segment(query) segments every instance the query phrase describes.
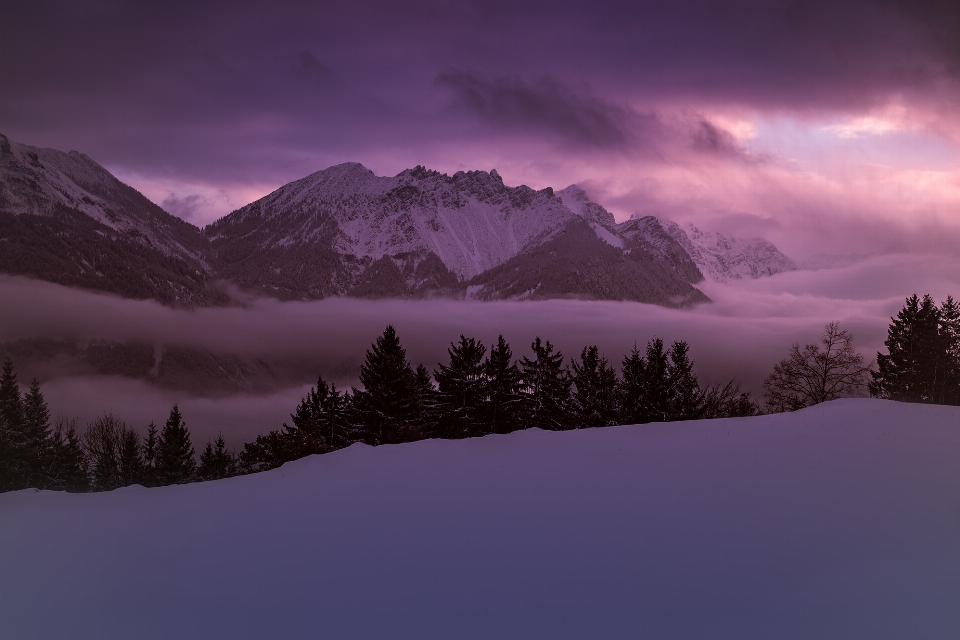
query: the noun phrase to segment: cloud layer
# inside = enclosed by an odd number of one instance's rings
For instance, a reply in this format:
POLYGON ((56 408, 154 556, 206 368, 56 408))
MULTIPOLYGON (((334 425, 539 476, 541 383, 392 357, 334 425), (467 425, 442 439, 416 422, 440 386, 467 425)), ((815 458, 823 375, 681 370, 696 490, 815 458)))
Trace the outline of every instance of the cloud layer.
POLYGON ((16 141, 86 152, 173 212, 201 225, 283 184, 340 161, 360 161, 381 175, 422 164, 445 171, 496 167, 508 183, 559 187, 578 181, 621 219, 641 210, 762 235, 775 219, 797 259, 818 248, 823 236, 861 252, 885 252, 895 240, 921 252, 932 239, 955 247, 960 196, 960 39, 960 10, 955 2, 848 1, 608 2, 323 2, 117 3, 105 0, 82 4, 57 1, 20 3, 5 16, 6 37, 0 40, 0 127, 16 141))

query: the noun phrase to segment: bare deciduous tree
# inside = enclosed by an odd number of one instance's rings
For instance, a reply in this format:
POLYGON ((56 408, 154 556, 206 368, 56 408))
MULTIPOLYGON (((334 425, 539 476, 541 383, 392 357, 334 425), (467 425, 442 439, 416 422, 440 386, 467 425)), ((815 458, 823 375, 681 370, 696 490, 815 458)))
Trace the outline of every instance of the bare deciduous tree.
POLYGON ((838 322, 834 321, 825 326, 818 344, 792 345, 789 356, 778 363, 764 382, 765 394, 768 409, 773 412, 790 411, 843 397, 864 397, 870 367, 864 365, 863 356, 853 349, 853 337, 847 330, 840 330, 838 322))

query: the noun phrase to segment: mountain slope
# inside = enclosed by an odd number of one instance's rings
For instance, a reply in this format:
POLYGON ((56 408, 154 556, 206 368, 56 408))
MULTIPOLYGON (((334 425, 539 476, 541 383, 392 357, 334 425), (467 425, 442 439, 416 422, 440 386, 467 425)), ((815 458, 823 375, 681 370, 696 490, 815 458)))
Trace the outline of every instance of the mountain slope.
POLYGON ((358 445, 327 455, 313 456, 265 473, 205 483, 147 489, 132 487, 95 495, 24 491, 0 495, 0 619, 9 638, 304 638, 718 638, 849 639, 954 638, 960 636, 958 523, 960 408, 846 399, 792 413, 749 418, 548 432, 536 430, 454 441, 432 440, 376 448, 358 445))
POLYGON ((504 299, 541 299, 567 297, 603 300, 626 300, 656 304, 671 307, 682 307, 710 300, 673 269, 646 251, 623 249, 602 238, 587 220, 576 219, 571 221, 556 236, 471 279, 467 284, 471 298, 481 300, 504 299))
POLYGON ((210 266, 206 260, 208 243, 195 227, 169 214, 130 187, 121 182, 87 156, 79 153, 37 148, 13 142, 0 133, 0 272, 36 277, 66 285, 112 292, 135 298, 153 298, 169 304, 192 305, 218 303, 224 298, 207 286, 210 266))
POLYGON ((788 257, 779 251, 775 245, 763 238, 743 239, 735 238, 721 234, 703 231, 690 224, 687 232, 674 222, 665 220, 663 226, 667 233, 682 247, 705 275, 718 282, 725 282, 747 278, 757 278, 798 269, 797 265, 788 257))
POLYGON ((391 177, 379 177, 356 162, 335 166, 287 185, 205 228, 224 273, 244 286, 286 297, 334 295, 346 293, 371 265, 385 256, 413 263, 406 271, 413 271, 426 260, 437 281, 444 284, 471 277, 503 262, 531 243, 543 241, 575 216, 550 189, 535 191, 527 187, 506 187, 497 172, 459 172, 450 176, 418 167, 391 177))

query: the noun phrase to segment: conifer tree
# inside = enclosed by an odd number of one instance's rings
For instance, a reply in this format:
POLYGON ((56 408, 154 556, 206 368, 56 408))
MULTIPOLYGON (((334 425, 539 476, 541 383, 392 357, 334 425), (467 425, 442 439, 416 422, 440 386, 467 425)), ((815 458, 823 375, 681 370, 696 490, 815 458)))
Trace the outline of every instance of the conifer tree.
POLYGON ((689 344, 683 340, 672 344, 669 353, 669 363, 667 369, 667 377, 670 395, 669 420, 688 420, 697 418, 700 409, 701 393, 700 386, 697 378, 692 371, 693 363, 689 358, 689 344))
POLYGON ((427 368, 421 363, 417 367, 414 373, 417 402, 417 409, 415 421, 416 431, 415 437, 419 438, 432 437, 439 437, 439 414, 437 392, 431 375, 427 368))
POLYGON ((601 356, 596 345, 583 348, 579 362, 575 359, 571 362, 573 391, 571 395, 571 411, 573 423, 576 428, 607 426, 615 424, 617 420, 617 380, 616 373, 605 357, 601 356))
POLYGON ((949 295, 939 308, 939 333, 941 346, 939 351, 943 361, 940 379, 941 383, 935 394, 935 401, 941 404, 956 405, 960 404, 960 305, 949 295))
POLYGON ((160 485, 165 485, 191 482, 196 468, 195 453, 188 430, 177 405, 175 404, 157 440, 157 448, 155 468, 156 482, 160 485))
POLYGON ((122 429, 119 446, 119 486, 129 486, 135 484, 142 484, 144 480, 144 463, 142 455, 141 435, 129 427, 122 429))
POLYGON ((236 461, 234 455, 226 447, 223 435, 219 434, 214 444, 209 441, 200 457, 200 465, 198 469, 198 474, 201 479, 206 481, 226 478, 236 475, 236 461))
POLYGON ((25 459, 27 444, 23 400, 11 359, 6 357, 0 376, 0 491, 16 490, 26 488, 29 483, 30 468, 25 459))
POLYGON ((522 358, 519 365, 525 402, 523 416, 525 427, 538 427, 551 430, 559 430, 569 427, 568 406, 571 383, 563 365, 563 355, 559 352, 554 353, 552 344, 548 341, 544 343, 537 336, 531 346, 534 356, 532 360, 526 357, 522 358))
POLYGON ((24 431, 24 448, 23 455, 29 476, 28 483, 30 487, 44 488, 48 482, 47 471, 50 455, 49 449, 51 432, 50 415, 49 409, 40 389, 39 381, 35 377, 31 382, 28 393, 23 397, 24 431))
POLYGON ((925 295, 922 300, 915 294, 907 298, 904 306, 895 318, 891 318, 886 345, 889 354, 877 353, 877 371, 872 373, 873 379, 869 386, 871 394, 878 397, 909 402, 933 402, 937 399, 938 376, 943 376, 944 360, 941 356, 943 345, 939 335, 940 313, 930 295, 925 295))
POLYGON ((443 437, 456 438, 483 435, 483 413, 487 390, 487 382, 484 366, 485 346, 473 338, 467 338, 461 334, 459 344, 451 344, 448 349, 449 365, 439 364, 439 369, 434 372, 438 387, 438 419, 443 437))
POLYGON ((142 448, 143 470, 142 477, 142 484, 147 487, 155 486, 156 480, 156 471, 158 436, 158 430, 155 423, 151 421, 148 427, 147 436, 143 441, 142 448))
POLYGON ((493 433, 508 433, 518 428, 518 417, 521 411, 524 399, 520 391, 520 371, 513 359, 512 350, 501 334, 496 344, 492 345, 487 359, 484 364, 484 371, 487 381, 487 401, 485 405, 485 431, 493 433))
POLYGON ((639 424, 646 421, 646 415, 642 401, 645 391, 646 369, 646 361, 635 343, 630 353, 624 357, 621 367, 621 377, 617 395, 618 394, 619 424, 639 424))
POLYGON ((391 324, 368 350, 360 372, 360 381, 364 388, 353 393, 354 422, 362 429, 364 441, 372 445, 396 443, 409 440, 416 430, 416 422, 418 411, 418 398, 416 377, 394 328, 391 324))
POLYGON ((701 399, 701 392, 688 355, 688 346, 686 342, 674 342, 667 351, 661 338, 655 338, 647 342, 645 354, 641 355, 636 346, 623 361, 619 394, 621 424, 638 424, 652 422, 662 422, 697 417, 701 399))
POLYGON ((76 420, 67 420, 63 418, 59 418, 56 423, 51 438, 50 453, 51 461, 48 468, 48 478, 47 489, 74 492, 81 492, 89 490, 90 484, 85 456, 81 444, 81 439, 76 430, 76 420))

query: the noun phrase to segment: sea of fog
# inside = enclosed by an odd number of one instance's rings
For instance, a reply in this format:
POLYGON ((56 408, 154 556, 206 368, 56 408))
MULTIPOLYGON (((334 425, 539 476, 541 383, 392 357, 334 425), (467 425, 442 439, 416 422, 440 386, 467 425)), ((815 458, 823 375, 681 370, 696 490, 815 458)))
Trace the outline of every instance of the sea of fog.
POLYGON ((598 302, 571 300, 490 302, 330 299, 312 302, 251 301, 243 307, 177 310, 148 301, 127 300, 17 277, 0 277, 0 342, 31 337, 130 340, 201 348, 216 352, 294 362, 304 373, 301 385, 272 395, 208 398, 156 388, 146 383, 109 377, 62 377, 41 381, 54 414, 76 417, 83 424, 105 411, 112 411, 142 431, 151 420, 163 422, 173 403, 179 403, 196 441, 204 442, 221 432, 233 446, 281 425, 318 374, 342 386, 355 385, 365 351, 388 323, 395 325, 411 361, 433 368, 446 358, 446 349, 461 333, 489 344, 503 333, 517 357, 530 354, 530 343, 536 335, 553 342, 566 356, 577 355, 584 345, 595 344, 616 364, 635 345, 642 348, 651 337, 689 341, 697 375, 706 383, 721 383, 734 377, 757 396, 762 392, 762 380, 793 343, 815 342, 825 324, 836 319, 855 336, 856 345, 870 361, 882 349, 888 323, 910 293, 930 293, 940 300, 950 293, 960 294, 960 260, 951 257, 898 254, 871 258, 843 268, 789 273, 726 285, 705 282, 701 287, 715 302, 680 311, 631 302, 598 302))

